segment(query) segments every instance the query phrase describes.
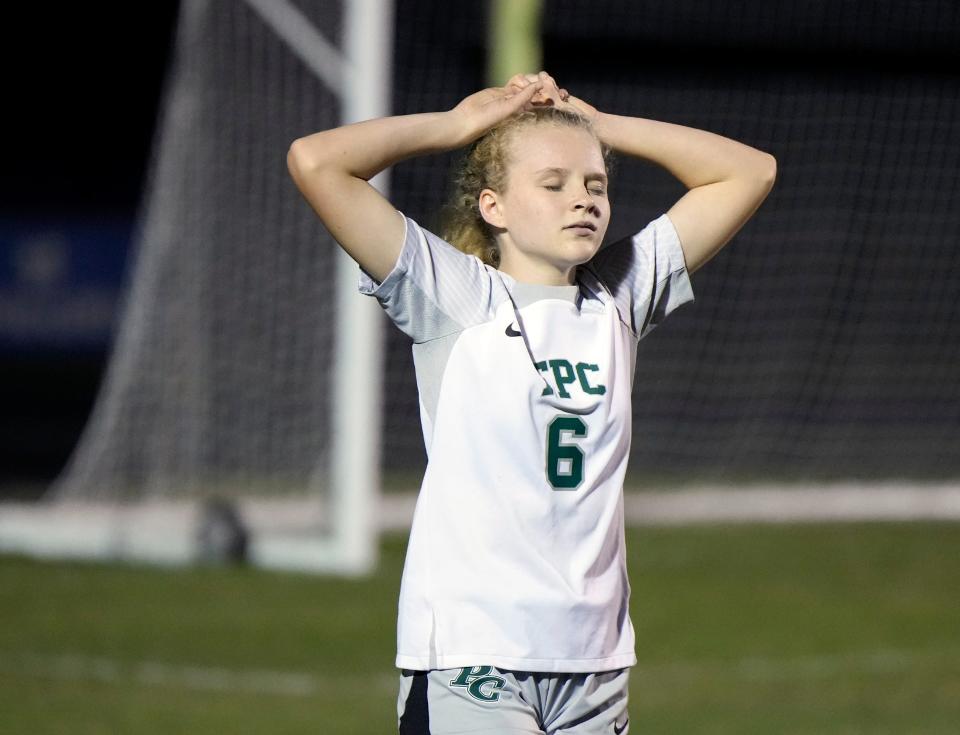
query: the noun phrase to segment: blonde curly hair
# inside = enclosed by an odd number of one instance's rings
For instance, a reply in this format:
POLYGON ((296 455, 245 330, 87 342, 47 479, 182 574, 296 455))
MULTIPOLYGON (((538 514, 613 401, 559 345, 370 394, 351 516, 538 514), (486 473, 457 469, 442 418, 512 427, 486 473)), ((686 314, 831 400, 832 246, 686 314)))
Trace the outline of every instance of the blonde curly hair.
POLYGON ((440 233, 443 238, 465 253, 474 255, 487 265, 498 268, 500 260, 500 253, 493 232, 481 215, 478 203, 480 194, 484 189, 505 192, 509 160, 509 143, 517 132, 534 125, 547 124, 583 129, 593 135, 600 145, 606 167, 610 169, 610 149, 601 143, 589 121, 577 113, 552 107, 538 107, 514 116, 488 131, 468 148, 453 178, 453 190, 450 200, 441 212, 440 233))

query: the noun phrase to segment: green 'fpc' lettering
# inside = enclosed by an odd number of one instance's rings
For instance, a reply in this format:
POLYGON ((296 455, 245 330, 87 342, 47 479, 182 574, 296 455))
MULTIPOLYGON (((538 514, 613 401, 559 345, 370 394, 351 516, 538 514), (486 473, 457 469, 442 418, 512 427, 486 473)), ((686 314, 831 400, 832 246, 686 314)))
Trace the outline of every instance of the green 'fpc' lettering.
POLYGON ((576 366, 576 372, 582 389, 587 393, 593 395, 605 395, 606 389, 604 385, 591 386, 586 376, 586 371, 599 372, 599 367, 595 364, 589 364, 582 362, 578 362, 576 366))
POLYGON ((565 386, 573 383, 577 380, 573 367, 569 361, 565 359, 550 359, 549 364, 553 372, 555 381, 560 397, 567 398, 571 397, 565 386))
MULTIPOLYGON (((546 361, 540 361, 535 363, 535 365, 540 372, 546 372, 548 369, 548 365, 546 361)), ((554 390, 548 385, 546 385, 542 391, 541 396, 553 395, 554 390)))
MULTIPOLYGON (((541 361, 534 364, 540 372, 552 372, 559 396, 564 399, 572 396, 565 387, 579 381, 581 389, 586 393, 592 395, 605 395, 606 387, 601 384, 595 386, 590 383, 587 372, 599 372, 599 365, 579 361, 574 368, 570 361, 561 358, 541 361)), ((541 396, 553 395, 554 391, 548 384, 542 391, 541 396)))

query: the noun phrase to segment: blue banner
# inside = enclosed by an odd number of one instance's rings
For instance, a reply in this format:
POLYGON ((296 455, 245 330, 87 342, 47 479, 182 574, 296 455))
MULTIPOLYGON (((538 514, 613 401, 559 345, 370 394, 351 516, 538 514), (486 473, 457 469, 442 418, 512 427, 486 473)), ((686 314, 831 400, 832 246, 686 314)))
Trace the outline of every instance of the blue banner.
POLYGON ((110 341, 123 285, 132 227, 129 219, 103 218, 66 219, 10 219, 0 219, 0 350, 5 353, 42 350, 103 350, 110 341))

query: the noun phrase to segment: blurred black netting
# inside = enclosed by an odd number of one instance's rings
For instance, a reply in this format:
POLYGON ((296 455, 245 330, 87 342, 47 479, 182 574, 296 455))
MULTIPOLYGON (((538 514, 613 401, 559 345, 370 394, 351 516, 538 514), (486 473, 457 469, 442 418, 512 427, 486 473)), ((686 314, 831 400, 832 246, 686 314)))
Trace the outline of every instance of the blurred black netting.
MULTIPOLYGON (((731 483, 763 479, 934 478, 960 475, 960 214, 957 207, 960 164, 960 79, 954 71, 960 55, 960 6, 952 2, 704 3, 690 0, 592 3, 560 0, 545 3, 543 18, 544 67, 575 94, 610 112, 654 118, 706 129, 774 153, 780 166, 777 186, 757 215, 693 280, 697 301, 677 312, 640 345, 634 400, 633 482, 643 484, 706 479, 731 483)), ((394 111, 400 113, 445 109, 485 84, 486 8, 438 1, 397 3, 394 111)), ((408 339, 391 327, 388 340, 384 454, 387 476, 418 473, 425 461, 408 339)), ((612 192, 614 215, 609 241, 635 231, 667 209, 683 192, 681 185, 655 166, 620 160, 612 192)), ((444 198, 452 155, 402 163, 394 172, 391 195, 400 209, 429 225, 444 198)))

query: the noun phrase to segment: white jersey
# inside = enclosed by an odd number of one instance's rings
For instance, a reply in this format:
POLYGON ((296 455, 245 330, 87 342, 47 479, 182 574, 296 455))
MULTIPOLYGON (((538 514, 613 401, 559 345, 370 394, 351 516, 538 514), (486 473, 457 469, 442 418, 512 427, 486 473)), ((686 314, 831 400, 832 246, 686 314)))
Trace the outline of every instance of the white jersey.
POLYGON ((671 311, 693 297, 678 238, 670 219, 664 214, 635 236, 605 248, 578 272, 576 285, 555 287, 523 284, 469 256, 407 219, 405 242, 395 268, 380 285, 361 273, 361 291, 375 296, 393 321, 412 338, 428 464, 417 502, 400 592, 397 667, 423 670, 481 665, 535 672, 598 672, 634 665, 634 632, 628 614, 629 586, 625 561, 622 489, 631 439, 631 391, 637 341, 671 311))

